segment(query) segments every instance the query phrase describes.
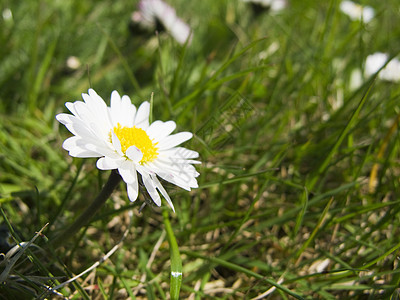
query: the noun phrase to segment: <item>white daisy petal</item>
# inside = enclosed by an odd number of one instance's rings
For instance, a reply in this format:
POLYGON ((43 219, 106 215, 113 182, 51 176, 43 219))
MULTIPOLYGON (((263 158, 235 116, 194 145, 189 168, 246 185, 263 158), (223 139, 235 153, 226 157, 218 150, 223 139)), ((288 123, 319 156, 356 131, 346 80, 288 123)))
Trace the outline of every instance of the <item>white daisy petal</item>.
POLYGON ((175 210, 172 202, 168 194, 162 185, 159 181, 157 177, 158 176, 154 176, 150 175, 153 180, 154 183, 156 187, 161 193, 174 212, 175 212, 175 210))
POLYGON ((169 149, 174 147, 192 138, 193 134, 189 132, 182 132, 175 134, 167 137, 161 141, 159 142, 158 147, 163 150, 169 149))
MULTIPOLYGON (((127 189, 128 197, 131 202, 133 202, 137 199, 139 191, 138 185, 138 181, 136 180, 135 182, 131 184, 127 184, 127 189)), ((136 172, 135 173, 136 175, 136 172)))
POLYGON ((95 133, 81 120, 80 119, 73 116, 69 116, 69 120, 68 121, 66 117, 62 117, 61 120, 68 123, 64 124, 70 132, 74 134, 75 135, 84 136, 96 139, 98 139, 94 137, 95 133))
POLYGON ((174 148, 160 151, 160 156, 163 157, 168 157, 172 159, 180 159, 184 160, 192 158, 197 158, 199 157, 199 153, 195 151, 190 150, 182 147, 176 147, 174 148))
POLYGON ((102 157, 97 161, 96 165, 97 167, 98 168, 102 170, 110 170, 117 169, 121 164, 123 160, 121 159, 112 159, 108 157, 102 157))
POLYGON ((138 109, 135 119, 135 123, 134 121, 135 126, 143 129, 146 130, 149 125, 149 120, 150 107, 150 103, 146 101, 147 102, 143 102, 138 109))
POLYGON ((96 153, 96 155, 92 157, 98 157, 106 154, 109 153, 109 149, 102 145, 96 144, 98 141, 95 140, 91 143, 85 139, 79 136, 75 136, 65 140, 63 144, 63 148, 70 151, 74 149, 74 148, 78 148, 96 153))
MULTIPOLYGON (((75 114, 74 115, 82 120, 88 121, 92 121, 93 117, 92 117, 90 112, 87 108, 87 104, 81 101, 77 101, 73 103, 72 102, 71 106, 75 112, 75 114)), ((89 123, 88 124, 89 126, 89 123)))
POLYGON ((85 122, 87 128, 88 128, 98 137, 96 138, 102 139, 108 135, 111 127, 107 116, 103 113, 99 113, 95 111, 89 106, 82 102, 74 102, 74 108, 77 113, 77 117, 81 120, 85 122))
POLYGON ((121 106, 121 98, 119 94, 115 89, 111 94, 110 107, 114 109, 119 110, 121 106))
MULTIPOLYGON (((103 109, 103 110, 107 107, 105 102, 104 101, 93 89, 89 89, 88 91, 91 101, 90 105, 91 104, 100 110, 103 109)), ((82 94, 84 95, 83 97, 85 101, 85 95, 87 94, 82 94)))
POLYGON ((119 172, 123 179, 127 184, 131 184, 137 181, 137 177, 135 165, 133 162, 127 160, 123 162, 118 169, 119 172))
POLYGON ((136 108, 131 102, 130 98, 125 95, 121 98, 117 91, 113 91, 111 97, 110 113, 112 120, 113 126, 117 126, 118 122, 122 127, 133 127, 133 124, 136 112, 136 108))
POLYGON ((76 115, 76 111, 75 111, 73 103, 69 102, 66 102, 65 105, 70 112, 75 115, 76 115))
POLYGON ((143 156, 143 154, 140 150, 140 149, 135 146, 132 146, 128 148, 126 152, 126 156, 131 160, 136 163, 138 163, 142 160, 143 156))
POLYGON ((96 152, 96 156, 93 157, 96 157, 101 156, 101 153, 96 151, 92 149, 88 149, 89 144, 83 141, 81 137, 77 136, 73 136, 65 140, 62 145, 65 150, 71 151, 77 148, 84 150, 89 150, 92 152, 96 152))
POLYGON ((57 121, 58 121, 64 125, 68 124, 70 123, 72 118, 74 117, 68 114, 62 113, 59 114, 57 114, 56 117, 57 121))
POLYGON ((172 173, 158 172, 157 171, 157 175, 163 179, 186 190, 190 192, 191 188, 186 181, 174 176, 172 173))
POLYGON ((173 121, 164 122, 160 121, 154 121, 149 127, 146 131, 150 138, 154 140, 154 142, 158 142, 162 140, 169 135, 174 131, 176 127, 176 123, 173 121))
POLYGON ((193 166, 187 165, 179 165, 174 167, 167 164, 160 162, 156 162, 158 163, 153 163, 153 168, 157 174, 164 179, 181 187, 185 189, 190 190, 190 188, 197 188, 198 186, 196 178, 199 174, 194 168, 193 166))
POLYGON ((121 113, 121 98, 118 92, 117 91, 113 91, 111 95, 110 108, 110 113, 113 125, 114 126, 116 126, 120 120, 119 121, 119 117, 121 113))
POLYGON ((107 121, 108 117, 108 109, 106 104, 103 99, 99 96, 97 94, 93 89, 89 90, 89 95, 85 94, 82 96, 86 103, 87 108, 96 120, 98 118, 102 120, 102 122, 96 125, 99 125, 97 126, 105 125, 107 121))
POLYGON ((155 185, 153 181, 149 175, 145 173, 143 173, 142 176, 143 182, 145 186, 147 191, 156 205, 159 206, 161 206, 161 200, 160 196, 157 191, 155 187, 155 185))
POLYGON ((131 103, 131 99, 128 96, 124 95, 121 100, 122 101, 121 108, 122 109, 121 116, 122 120, 123 118, 123 123, 120 124, 129 127, 133 127, 134 125, 135 118, 136 114, 136 107, 131 103))
POLYGON ((122 153, 121 144, 121 143, 118 138, 114 132, 115 131, 111 131, 112 143, 114 147, 118 154, 120 154, 121 156, 125 155, 122 153))
POLYGON ((74 104, 75 108, 81 117, 89 121, 90 126, 94 132, 96 132, 100 137, 107 136, 112 126, 111 123, 111 118, 109 114, 109 110, 104 101, 94 90, 90 89, 89 94, 82 94, 85 103, 78 101, 74 104))
POLYGON ((86 149, 78 148, 74 148, 69 151, 69 155, 73 157, 86 158, 96 157, 100 157, 102 155, 100 154, 86 149))

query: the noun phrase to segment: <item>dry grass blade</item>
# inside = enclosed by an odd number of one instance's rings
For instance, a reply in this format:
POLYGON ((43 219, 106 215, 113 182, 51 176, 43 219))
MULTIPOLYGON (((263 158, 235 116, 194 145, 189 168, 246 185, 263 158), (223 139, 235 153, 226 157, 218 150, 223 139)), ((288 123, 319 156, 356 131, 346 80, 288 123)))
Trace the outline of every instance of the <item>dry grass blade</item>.
MULTIPOLYGON (((133 215, 132 210, 128 212, 130 218, 130 222, 127 228, 124 232, 120 240, 115 244, 113 248, 109 251, 99 260, 90 267, 85 270, 79 274, 60 284, 52 288, 49 288, 48 291, 53 293, 67 285, 73 282, 89 272, 96 268, 108 259, 112 255, 121 247, 123 242, 128 234, 132 224, 133 215)), ((47 294, 43 294, 40 299, 44 298, 47 294)))
POLYGON ((18 245, 15 246, 9 251, 7 253, 4 260, 0 265, 0 266, 5 265, 4 269, 0 275, 0 282, 4 282, 8 278, 11 271, 12 271, 13 267, 18 260, 22 255, 33 243, 41 234, 43 230, 47 227, 48 223, 40 229, 40 231, 36 233, 34 237, 28 242, 23 242, 18 245))

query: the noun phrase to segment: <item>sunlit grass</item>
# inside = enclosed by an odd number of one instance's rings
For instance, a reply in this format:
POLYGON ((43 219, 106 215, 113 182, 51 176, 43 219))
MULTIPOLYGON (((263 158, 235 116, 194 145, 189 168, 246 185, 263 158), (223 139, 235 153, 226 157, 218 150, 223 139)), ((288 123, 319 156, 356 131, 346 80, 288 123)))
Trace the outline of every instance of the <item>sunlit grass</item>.
POLYGON ((55 121, 55 115, 66 110, 63 103, 80 99, 80 94, 92 86, 106 100, 114 89, 128 95, 136 105, 154 95, 153 117, 164 121, 172 119, 178 124, 178 130, 191 131, 196 135, 186 146, 201 153, 199 188, 187 193, 167 184, 176 212, 168 212, 181 256, 183 277, 180 294, 182 299, 251 299, 272 289, 270 299, 289 299, 293 296, 308 299, 396 299, 400 280, 398 264, 400 212, 399 183, 399 138, 396 126, 399 114, 400 84, 366 77, 355 90, 351 85, 352 71, 362 67, 368 54, 380 51, 395 56, 400 53, 400 18, 397 2, 393 0, 380 4, 370 1, 362 2, 374 7, 376 15, 372 23, 353 22, 339 11, 339 2, 293 1, 287 9, 277 14, 252 15, 251 7, 237 1, 171 1, 178 13, 194 30, 192 43, 183 48, 166 33, 139 35, 129 31, 129 22, 135 3, 123 0, 114 2, 105 1, 5 2, 1 4, 0 61, 0 200, 4 215, 16 232, 8 243, 28 241, 49 222, 35 242, 42 249, 30 247, 12 269, 13 279, 0 286, 2 299, 12 299, 11 283, 19 291, 40 295, 46 290, 43 285, 56 286, 89 268, 113 248, 129 228, 129 233, 117 251, 96 269, 57 291, 74 299, 108 298, 113 299, 168 299, 170 289, 170 254, 161 209, 149 205, 139 212, 145 193, 133 204, 128 201, 125 188, 121 185, 96 215, 91 225, 60 248, 53 250, 48 241, 74 220, 95 198, 110 174, 96 169, 94 159, 72 159, 62 148, 62 141, 71 135, 55 121), (78 58, 80 65, 74 70, 66 65, 70 56, 78 58), (32 276, 42 276, 45 281, 31 281, 32 276), (7 8, 12 12, 12 18, 5 18, 7 8))

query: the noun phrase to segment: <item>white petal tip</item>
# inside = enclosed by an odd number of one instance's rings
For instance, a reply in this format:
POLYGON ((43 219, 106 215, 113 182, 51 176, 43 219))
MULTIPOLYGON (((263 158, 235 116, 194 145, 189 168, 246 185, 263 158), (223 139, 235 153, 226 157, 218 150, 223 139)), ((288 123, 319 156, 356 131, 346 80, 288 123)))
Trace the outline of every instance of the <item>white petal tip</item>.
POLYGON ((130 146, 126 151, 126 156, 131 160, 136 163, 140 162, 142 160, 143 156, 143 154, 140 149, 135 146, 130 146))

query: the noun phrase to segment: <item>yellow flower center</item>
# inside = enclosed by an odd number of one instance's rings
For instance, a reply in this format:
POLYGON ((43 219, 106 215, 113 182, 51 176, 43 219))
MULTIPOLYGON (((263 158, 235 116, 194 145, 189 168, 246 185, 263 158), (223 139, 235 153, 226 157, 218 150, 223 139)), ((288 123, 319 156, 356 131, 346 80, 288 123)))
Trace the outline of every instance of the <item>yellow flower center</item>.
POLYGON ((159 143, 154 143, 149 137, 145 131, 140 128, 135 127, 135 126, 131 128, 127 127, 121 127, 119 122, 115 128, 114 126, 114 132, 118 138, 121 144, 121 151, 125 154, 127 149, 132 146, 136 146, 142 153, 143 157, 139 164, 141 164, 154 161, 157 157, 159 153, 156 151, 159 149, 155 146, 159 143))

